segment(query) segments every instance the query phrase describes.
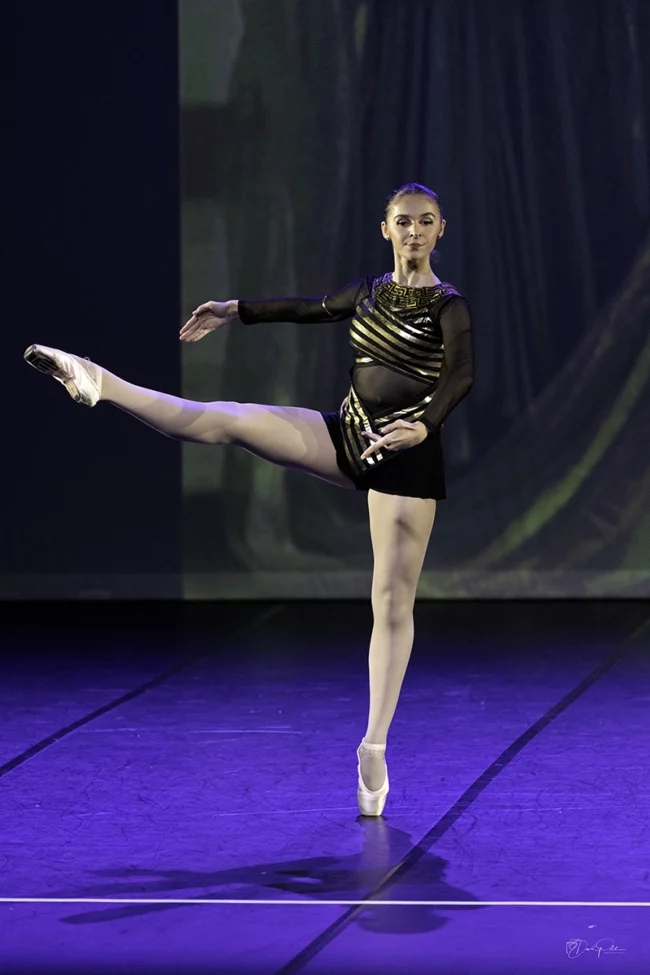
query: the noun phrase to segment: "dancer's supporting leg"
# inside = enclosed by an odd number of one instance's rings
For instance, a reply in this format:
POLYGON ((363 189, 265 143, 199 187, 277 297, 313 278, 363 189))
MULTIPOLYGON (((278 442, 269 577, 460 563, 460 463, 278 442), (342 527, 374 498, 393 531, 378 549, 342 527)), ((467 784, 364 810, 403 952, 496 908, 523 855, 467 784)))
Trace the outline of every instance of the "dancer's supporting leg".
MULTIPOLYGON (((436 501, 383 494, 370 490, 368 497, 371 536, 374 558, 372 590, 373 627, 369 652, 369 679, 370 703, 367 729, 364 739, 369 743, 385 744, 389 727, 394 715, 412 647, 414 634, 413 611, 416 589, 436 512, 436 501)), ((382 786, 386 774, 383 755, 368 751, 361 754, 361 770, 363 779, 368 789, 377 790, 382 786)))

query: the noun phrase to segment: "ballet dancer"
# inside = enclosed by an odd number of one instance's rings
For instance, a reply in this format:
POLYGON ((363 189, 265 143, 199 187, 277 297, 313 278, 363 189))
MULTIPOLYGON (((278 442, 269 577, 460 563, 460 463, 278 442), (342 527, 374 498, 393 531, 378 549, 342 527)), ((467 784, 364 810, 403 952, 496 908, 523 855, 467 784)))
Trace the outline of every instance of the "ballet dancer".
POLYGON ((136 386, 89 360, 45 346, 32 345, 25 351, 26 362, 61 382, 75 401, 94 407, 99 401, 111 403, 172 439, 215 445, 235 445, 271 462, 316 476, 337 486, 367 492, 373 563, 371 598, 373 621, 369 652, 369 708, 366 732, 357 750, 357 799, 362 816, 381 816, 389 789, 386 743, 413 645, 413 610, 416 591, 439 500, 446 498, 441 428, 450 411, 465 397, 473 383, 473 356, 469 305, 456 289, 436 276, 430 264, 437 259, 436 243, 444 234, 446 223, 437 194, 421 184, 409 182, 388 196, 380 232, 393 247, 394 269, 379 276, 365 276, 322 298, 239 299, 201 303, 180 331, 180 341, 195 342, 236 319, 245 326, 266 322, 318 323, 351 320, 350 337, 354 358, 348 394, 337 412, 321 412, 302 408, 221 401, 197 402, 136 386))

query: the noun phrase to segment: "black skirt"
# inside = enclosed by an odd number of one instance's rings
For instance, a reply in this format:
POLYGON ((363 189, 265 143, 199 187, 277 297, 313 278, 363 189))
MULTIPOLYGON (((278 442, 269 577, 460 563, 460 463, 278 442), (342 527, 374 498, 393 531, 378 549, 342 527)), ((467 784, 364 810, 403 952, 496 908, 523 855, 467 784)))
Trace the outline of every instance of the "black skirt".
POLYGON ((421 443, 413 447, 398 451, 377 466, 357 475, 352 469, 344 449, 339 412, 322 412, 323 417, 336 452, 337 463, 341 471, 353 481, 357 490, 367 491, 371 489, 386 494, 442 500, 447 498, 445 481, 444 462, 440 431, 431 432, 421 443))

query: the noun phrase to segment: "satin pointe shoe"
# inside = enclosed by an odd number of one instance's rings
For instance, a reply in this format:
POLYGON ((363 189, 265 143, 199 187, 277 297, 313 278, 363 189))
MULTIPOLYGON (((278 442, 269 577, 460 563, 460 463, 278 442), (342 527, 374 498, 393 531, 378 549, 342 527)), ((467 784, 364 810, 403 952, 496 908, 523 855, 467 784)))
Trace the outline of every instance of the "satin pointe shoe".
POLYGON ((389 781, 387 767, 384 782, 380 789, 372 791, 367 788, 362 778, 361 771, 361 749, 381 753, 385 755, 386 745, 373 744, 363 741, 357 749, 358 765, 358 784, 357 799, 361 814, 367 816, 378 816, 382 814, 389 790, 389 781))
POLYGON ((63 384, 72 398, 76 401, 92 407, 99 401, 101 394, 101 369, 86 359, 41 345, 30 345, 24 353, 24 360, 36 369, 56 379, 63 384))

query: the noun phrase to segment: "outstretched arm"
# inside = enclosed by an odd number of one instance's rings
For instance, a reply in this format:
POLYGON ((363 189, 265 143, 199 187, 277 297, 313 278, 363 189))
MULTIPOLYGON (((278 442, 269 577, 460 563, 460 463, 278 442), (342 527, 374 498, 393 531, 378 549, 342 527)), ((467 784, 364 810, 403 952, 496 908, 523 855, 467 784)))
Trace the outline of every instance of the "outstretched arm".
POLYGON ((353 315, 357 305, 370 292, 371 278, 360 278, 336 292, 321 298, 294 297, 286 298, 232 300, 224 302, 209 301, 197 307, 180 331, 180 340, 187 342, 196 342, 212 331, 239 317, 242 322, 248 325, 260 322, 284 322, 306 323, 343 321, 353 315))
POLYGON ((243 299, 238 301, 238 315, 243 324, 253 324, 263 322, 279 322, 312 323, 342 321, 353 315, 357 305, 368 292, 368 283, 365 277, 350 283, 338 291, 320 298, 294 297, 263 299, 243 299))
POLYGON ((470 314, 467 302, 463 299, 453 299, 442 313, 440 323, 443 334, 444 348, 444 357, 440 377, 431 401, 419 420, 431 431, 439 429, 447 416, 470 391, 474 380, 474 364, 470 314))

